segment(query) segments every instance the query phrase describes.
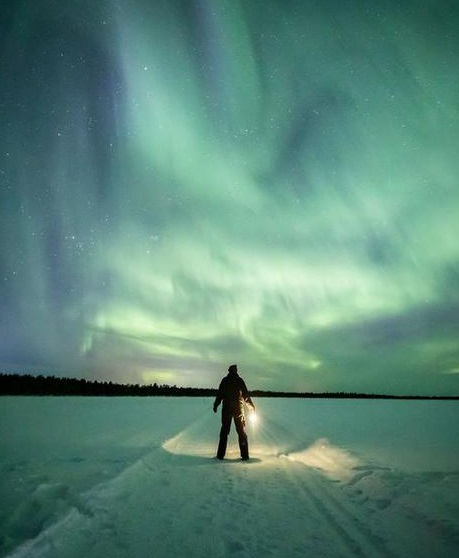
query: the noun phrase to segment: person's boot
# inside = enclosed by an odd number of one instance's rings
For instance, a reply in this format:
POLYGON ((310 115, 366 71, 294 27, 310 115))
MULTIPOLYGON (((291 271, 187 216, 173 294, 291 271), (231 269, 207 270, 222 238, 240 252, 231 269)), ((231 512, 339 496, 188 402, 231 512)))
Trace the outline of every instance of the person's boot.
POLYGON ((243 460, 247 460, 249 459, 249 455, 248 444, 247 438, 240 438, 239 440, 239 444, 241 456, 242 461, 243 460))
POLYGON ((217 453, 217 459, 222 460, 223 460, 226 452, 227 442, 227 437, 220 437, 217 453))

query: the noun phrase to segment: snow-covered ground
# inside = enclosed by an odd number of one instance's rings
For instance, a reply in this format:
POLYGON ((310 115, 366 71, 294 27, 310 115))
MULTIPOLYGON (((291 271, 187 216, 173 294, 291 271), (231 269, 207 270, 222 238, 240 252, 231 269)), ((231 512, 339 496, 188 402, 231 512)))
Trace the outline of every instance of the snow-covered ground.
POLYGON ((251 454, 250 462, 239 461, 234 430, 231 435, 227 460, 220 462, 214 458, 219 429, 219 415, 214 415, 210 398, 0 398, 0 555, 12 557, 106 558, 143 557, 376 557, 459 557, 459 401, 405 401, 256 399, 260 423, 248 428, 251 454))

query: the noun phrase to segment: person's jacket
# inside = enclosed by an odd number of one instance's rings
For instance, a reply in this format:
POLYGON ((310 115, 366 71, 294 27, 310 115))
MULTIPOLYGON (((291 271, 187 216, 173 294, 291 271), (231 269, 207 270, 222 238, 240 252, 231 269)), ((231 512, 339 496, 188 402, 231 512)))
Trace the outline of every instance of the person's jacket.
POLYGON ((250 397, 244 380, 235 372, 231 372, 223 378, 219 386, 216 398, 214 404, 214 410, 216 410, 220 403, 223 402, 222 409, 222 413, 239 413, 243 411, 244 402, 253 409, 254 405, 250 397))

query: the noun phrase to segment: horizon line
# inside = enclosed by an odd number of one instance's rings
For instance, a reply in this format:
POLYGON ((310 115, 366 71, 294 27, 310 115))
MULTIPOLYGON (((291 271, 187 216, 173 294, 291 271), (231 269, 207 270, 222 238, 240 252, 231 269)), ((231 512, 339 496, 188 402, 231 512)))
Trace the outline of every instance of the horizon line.
MULTIPOLYGON (((100 395, 115 396, 133 396, 137 395, 148 396, 159 396, 163 395, 172 396, 213 396, 216 392, 217 388, 182 386, 155 383, 149 384, 138 384, 115 382, 111 380, 100 380, 39 374, 0 372, 0 395, 59 395, 96 396, 100 395), (74 390, 56 389, 56 387, 62 387, 64 383, 88 388, 97 387, 97 393, 89 389, 85 390, 74 390), (39 383, 54 384, 54 390, 39 390, 39 383), (26 382, 36 385, 30 386, 28 390, 23 388, 26 382), (16 385, 7 387, 8 380, 13 380, 16 385), (22 386, 17 385, 19 382, 22 386)), ((328 391, 322 392, 270 390, 248 390, 252 397, 301 398, 392 399, 440 400, 459 400, 459 395, 410 395, 339 391, 328 391)))

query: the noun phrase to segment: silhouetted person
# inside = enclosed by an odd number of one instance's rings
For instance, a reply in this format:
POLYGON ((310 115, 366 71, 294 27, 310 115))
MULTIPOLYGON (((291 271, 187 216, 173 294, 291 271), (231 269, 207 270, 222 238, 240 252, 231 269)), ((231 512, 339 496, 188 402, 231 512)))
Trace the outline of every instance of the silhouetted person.
POLYGON ((219 405, 223 401, 221 419, 222 423, 217 454, 217 458, 221 460, 224 459, 227 445, 227 440, 230 430, 233 418, 238 436, 241 458, 245 460, 249 459, 248 441, 245 429, 244 402, 254 411, 255 407, 249 395, 245 382, 238 374, 237 369, 237 365, 233 364, 228 367, 228 374, 221 381, 213 407, 214 412, 216 413, 219 405))

